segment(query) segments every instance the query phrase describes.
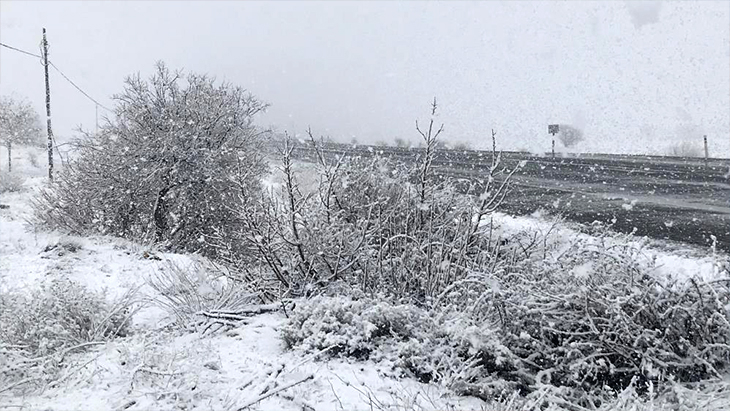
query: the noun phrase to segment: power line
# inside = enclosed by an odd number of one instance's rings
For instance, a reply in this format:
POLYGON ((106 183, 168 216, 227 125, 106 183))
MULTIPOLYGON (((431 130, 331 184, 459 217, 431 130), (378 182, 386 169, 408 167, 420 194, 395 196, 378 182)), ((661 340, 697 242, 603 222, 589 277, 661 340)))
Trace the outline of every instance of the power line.
POLYGON ((0 46, 6 47, 6 48, 17 51, 30 56, 38 58, 42 58, 41 56, 22 50, 8 45, 3 43, 0 43, 0 46))
POLYGON ((93 98, 85 92, 71 80, 52 62, 49 61, 49 65, 53 67, 57 72, 80 92, 90 100, 100 107, 106 110, 111 112, 112 110, 99 103, 98 101, 93 98))
MULTIPOLYGON (((48 64, 54 68, 60 75, 80 92, 86 97, 93 102, 98 106, 106 110, 111 112, 112 110, 106 107, 93 98, 87 93, 78 86, 61 71, 53 62, 49 61, 48 64)), ((42 58, 41 56, 19 49, 0 42, 0 45, 9 49, 20 52, 27 55, 38 58, 42 58)))

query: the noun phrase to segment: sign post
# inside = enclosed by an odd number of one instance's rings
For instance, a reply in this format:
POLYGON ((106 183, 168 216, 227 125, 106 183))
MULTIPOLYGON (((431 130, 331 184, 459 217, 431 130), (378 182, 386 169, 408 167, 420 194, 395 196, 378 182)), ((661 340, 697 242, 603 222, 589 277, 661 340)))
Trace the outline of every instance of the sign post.
POLYGON ((552 158, 555 158, 555 136, 559 131, 559 125, 557 124, 550 124, 552 125, 548 125, 548 132, 553 136, 552 141, 552 158))

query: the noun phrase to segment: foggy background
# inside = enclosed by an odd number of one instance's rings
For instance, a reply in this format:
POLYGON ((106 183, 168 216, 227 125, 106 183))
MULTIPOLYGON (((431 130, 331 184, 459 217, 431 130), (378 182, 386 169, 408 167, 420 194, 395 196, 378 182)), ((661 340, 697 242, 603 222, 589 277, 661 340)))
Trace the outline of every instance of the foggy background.
MULTIPOLYGON (((42 27, 47 27, 51 61, 95 99, 111 107, 110 95, 121 90, 124 77, 136 71, 149 76, 156 60, 164 60, 170 67, 208 73, 242 86, 272 106, 258 124, 299 135, 310 125, 315 132, 345 142, 371 143, 402 138, 416 142, 415 119, 427 120, 430 100, 437 97, 446 140, 487 148, 490 128, 497 129, 500 148, 512 150, 550 151, 549 123, 571 124, 583 129, 586 140, 570 151, 622 153, 664 153, 669 146, 686 141, 701 142, 702 134, 708 134, 711 156, 730 157, 730 2, 722 2, 438 2, 148 2, 79 2, 1 1, 0 6, 0 42, 38 54, 42 27)), ((43 69, 37 59, 0 47, 0 93, 28 96, 39 112, 45 115, 43 69)), ((59 141, 69 138, 77 125, 93 131, 96 107, 55 72, 51 71, 53 126, 59 141)))

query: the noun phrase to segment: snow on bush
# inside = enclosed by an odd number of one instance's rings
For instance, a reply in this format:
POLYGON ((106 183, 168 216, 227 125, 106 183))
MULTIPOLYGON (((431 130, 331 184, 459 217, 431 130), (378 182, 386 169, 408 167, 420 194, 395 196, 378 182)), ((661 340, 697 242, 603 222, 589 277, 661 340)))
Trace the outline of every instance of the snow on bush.
POLYGON ((411 375, 423 382, 439 381, 448 385, 458 393, 487 398, 508 393, 517 387, 504 377, 516 370, 516 358, 500 342, 495 329, 476 324, 459 312, 439 313, 410 305, 394 305, 378 299, 343 297, 321 297, 299 302, 290 319, 290 323, 282 330, 284 340, 288 347, 296 347, 313 352, 323 351, 332 356, 349 357, 383 362, 393 367, 397 375, 411 375), (478 386, 474 384, 479 381, 483 383, 478 386))
POLYGON ((57 229, 76 234, 100 234, 117 236, 143 242, 150 241, 173 249, 231 258, 246 252, 244 245, 231 242, 233 233, 242 227, 235 217, 239 208, 250 207, 260 194, 260 178, 266 173, 266 165, 260 152, 261 132, 253 123, 255 116, 267 107, 244 90, 226 83, 217 84, 214 79, 203 75, 172 72, 160 62, 155 73, 148 81, 136 76, 127 77, 123 91, 113 97, 116 103, 113 114, 97 134, 86 134, 76 141, 77 155, 56 177, 53 183, 34 200, 35 223, 49 229, 57 229))
POLYGON ((604 236, 530 241, 531 247, 518 243, 531 236, 515 236, 509 247, 522 258, 489 273, 472 273, 447 289, 428 307, 393 304, 378 298, 356 297, 319 297, 299 303, 283 335, 288 346, 313 351, 325 350, 331 354, 386 362, 424 381, 440 381, 458 392, 485 398, 517 392, 531 401, 541 398, 593 409, 613 402, 616 394, 632 388, 639 397, 676 390, 676 384, 694 384, 724 376, 730 362, 730 279, 708 282, 693 278, 683 281, 653 278, 653 260, 644 257, 641 247, 621 236, 604 232, 604 236))
POLYGON ((472 271, 489 271, 495 267, 494 250, 498 242, 479 222, 495 211, 506 194, 509 178, 516 169, 508 169, 501 165, 501 156, 495 151, 490 168, 479 187, 470 191, 473 196, 465 196, 458 192, 450 179, 438 179, 432 165, 442 129, 434 128, 435 102, 427 131, 419 130, 426 145, 425 153, 412 165, 402 166, 380 158, 371 159, 353 158, 326 151, 310 132, 311 146, 315 153, 319 186, 312 192, 301 189, 299 174, 293 168, 292 157, 296 147, 287 140, 281 154, 282 187, 278 194, 265 199, 258 210, 245 210, 241 218, 247 222, 247 230, 261 260, 281 284, 286 296, 309 296, 322 292, 335 285, 356 288, 368 294, 379 294, 389 298, 424 305, 453 283, 462 279, 472 271))
POLYGON ((293 148, 285 147, 282 157, 283 191, 264 205, 257 218, 249 218, 254 244, 289 296, 321 296, 300 304, 283 336, 288 345, 360 359, 384 360, 424 381, 440 381, 460 392, 485 398, 516 391, 531 401, 543 397, 591 409, 610 403, 616 394, 632 386, 640 395, 668 389, 670 379, 685 384, 722 376, 730 361, 729 282, 677 281, 653 277, 654 261, 644 256, 642 244, 595 226, 591 236, 568 238, 553 233, 521 233, 504 239, 494 226, 478 224, 498 208, 511 172, 502 168, 496 150, 489 173, 475 196, 461 196, 447 178, 437 182, 431 166, 438 135, 431 122, 428 133, 422 133, 428 149, 413 168, 394 166, 381 159, 370 160, 335 156, 321 148, 310 133, 320 184, 313 193, 301 191, 291 160, 293 148))
POLYGON ((123 296, 115 303, 107 303, 103 296, 90 291, 83 286, 68 279, 54 279, 42 283, 39 288, 30 292, 12 291, 0 293, 0 378, 0 392, 28 383, 48 382, 52 380, 68 352, 125 335, 129 332, 129 320, 136 307, 132 291, 123 296))
POLYGON ((692 278, 684 282, 669 282, 651 276, 652 261, 643 257, 640 249, 628 244, 595 237, 575 239, 545 254, 538 252, 517 270, 495 279, 499 284, 500 313, 492 315, 502 323, 503 341, 522 361, 524 369, 535 378, 534 384, 548 384, 571 389, 568 400, 590 406, 590 399, 600 402, 602 390, 621 391, 634 380, 638 391, 643 394, 651 384, 658 386, 669 379, 691 383, 721 375, 730 362, 730 314, 726 308, 730 302, 729 281, 707 282, 692 278))
POLYGON ((0 193, 13 192, 18 192, 22 190, 25 179, 20 175, 16 173, 0 172, 0 193))

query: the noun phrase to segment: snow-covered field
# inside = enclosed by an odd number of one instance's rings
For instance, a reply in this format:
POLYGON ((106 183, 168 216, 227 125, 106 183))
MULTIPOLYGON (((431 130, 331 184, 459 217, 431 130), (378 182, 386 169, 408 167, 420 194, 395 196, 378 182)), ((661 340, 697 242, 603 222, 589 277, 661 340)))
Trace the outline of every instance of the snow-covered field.
MULTIPOLYGON (((28 177, 21 192, 0 194, 0 203, 10 206, 0 210, 0 292, 17 291, 29 292, 42 282, 58 278, 73 280, 114 300, 128 291, 139 288, 138 298, 148 303, 133 316, 134 330, 132 334, 69 356, 58 382, 27 393, 7 389, 6 382, 0 381, 0 410, 35 410, 54 411, 87 410, 233 410, 244 409, 285 410, 483 410, 494 409, 476 398, 455 397, 442 387, 420 383, 413 379, 392 377, 376 363, 321 359, 295 350, 285 350, 279 331, 288 319, 281 311, 256 315, 227 331, 211 335, 170 326, 174 320, 155 300, 160 296, 145 282, 151 275, 171 269, 170 261, 183 268, 199 260, 192 256, 162 253, 148 246, 108 237, 81 238, 33 230, 25 223, 31 212, 30 202, 35 189, 44 184, 44 170, 22 162, 26 155, 18 152, 18 172, 28 177)), ((656 260, 656 275, 676 278, 698 276, 708 280, 721 275, 721 264, 727 258, 705 250, 690 249, 685 253, 664 251, 660 248, 646 247, 643 252, 656 260)), ((519 218, 499 214, 494 217, 504 231, 549 231, 553 223, 545 217, 519 218)), ((562 237, 586 239, 587 235, 565 226, 556 228, 562 237)))

